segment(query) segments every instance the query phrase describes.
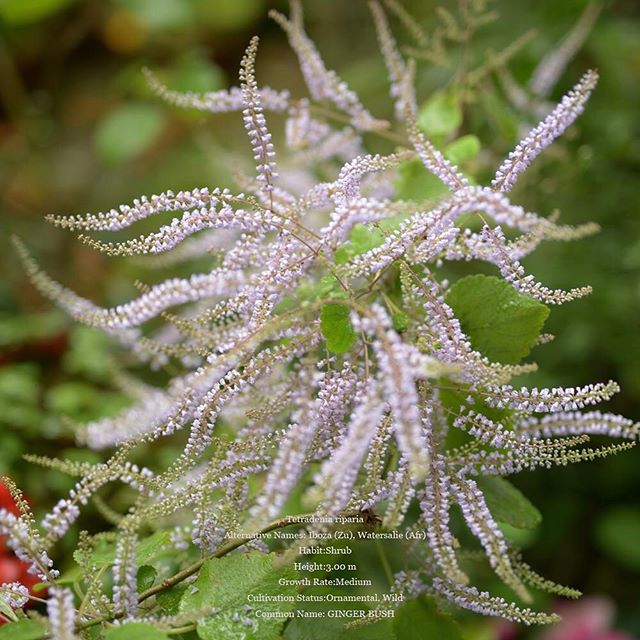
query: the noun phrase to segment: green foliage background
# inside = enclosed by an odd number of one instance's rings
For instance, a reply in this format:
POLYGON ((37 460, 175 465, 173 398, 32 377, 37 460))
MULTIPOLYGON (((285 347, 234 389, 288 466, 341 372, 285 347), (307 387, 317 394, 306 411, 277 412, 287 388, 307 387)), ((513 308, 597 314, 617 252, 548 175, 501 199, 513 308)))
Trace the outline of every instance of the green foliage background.
MULTIPOLYGON (((82 246, 70 235, 47 227, 43 214, 107 209, 142 193, 231 183, 232 154, 251 161, 239 118, 233 115, 210 117, 172 109, 151 97, 139 70, 147 64, 176 89, 213 90, 234 81, 239 60, 251 34, 263 37, 258 66, 259 81, 303 95, 301 79, 284 37, 266 17, 267 9, 285 3, 257 0, 0 0, 0 255, 3 277, 0 283, 0 472, 11 472, 38 508, 46 508, 70 483, 54 472, 33 472, 21 459, 22 453, 98 457, 73 451, 72 428, 64 418, 81 421, 118 410, 127 401, 111 380, 111 352, 107 341, 91 330, 74 327, 30 288, 7 241, 10 233, 19 233, 54 276, 101 304, 115 304, 135 294, 131 281, 162 277, 133 263, 105 258, 82 246)), ((532 352, 542 370, 532 378, 539 384, 571 386, 614 377, 624 388, 609 408, 640 420, 640 305, 640 190, 638 186, 640 163, 640 8, 634 0, 605 1, 596 27, 562 78, 552 98, 557 98, 589 67, 597 67, 602 78, 584 114, 565 142, 553 147, 525 174, 512 199, 540 214, 560 209, 563 223, 597 222, 603 227, 599 235, 570 245, 544 244, 527 262, 526 267, 551 287, 593 285, 593 295, 553 311, 544 326, 557 340, 532 352)), ((532 530, 512 529, 527 550, 527 561, 544 575, 588 592, 609 594, 619 606, 619 626, 640 634, 640 505, 640 452, 636 451, 594 463, 521 475, 514 481, 543 515, 543 522, 532 530)), ((364 0, 305 0, 309 31, 328 61, 350 83, 376 115, 391 116, 385 76, 364 0)), ((583 0, 500 0, 493 3, 501 18, 481 30, 469 50, 478 53, 501 50, 533 26, 537 34, 509 64, 515 78, 524 83, 541 57, 568 31, 586 5, 583 0)), ((498 159, 515 144, 523 117, 507 101, 494 78, 456 116, 460 134, 475 134, 483 151, 498 159)), ((452 72, 422 62, 418 78, 421 99, 448 89, 452 72)), ((437 21, 432 0, 412 0, 404 3, 428 30, 437 21)), ((491 637, 487 624, 466 627, 467 637, 491 637)), ((476 155, 474 140, 448 152, 476 155)), ((273 119, 277 143, 282 123, 273 119)), ((453 10, 455 2, 444 0, 440 4, 453 10)), ((463 265, 452 277, 470 272, 463 265)), ((170 373, 154 373, 159 383, 170 373)))

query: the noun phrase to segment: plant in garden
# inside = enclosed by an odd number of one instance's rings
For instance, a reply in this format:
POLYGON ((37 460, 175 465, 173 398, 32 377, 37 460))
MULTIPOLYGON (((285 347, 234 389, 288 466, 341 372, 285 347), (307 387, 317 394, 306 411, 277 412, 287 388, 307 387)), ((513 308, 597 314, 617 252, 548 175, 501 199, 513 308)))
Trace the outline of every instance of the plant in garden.
MULTIPOLYGON (((298 57, 310 100, 258 85, 254 68, 259 40, 253 37, 241 63, 239 87, 203 95, 175 93, 147 72, 151 87, 173 105, 213 112, 241 111, 255 161, 255 176, 238 175, 239 190, 202 188, 142 198, 103 213, 48 218, 55 226, 82 231, 81 240, 111 255, 152 255, 163 264, 213 254, 211 270, 147 287, 136 300, 103 310, 52 280, 15 241, 35 285, 77 320, 104 331, 154 367, 172 360, 184 369, 163 389, 131 382, 133 405, 117 417, 94 420, 78 430, 78 442, 114 452, 99 464, 33 457, 33 461, 78 477, 76 485, 37 525, 16 488, 10 485, 21 513, 0 510, 0 529, 8 544, 48 588, 48 633, 57 640, 104 632, 104 638, 161 638, 196 629, 200 638, 276 638, 294 607, 297 573, 291 564, 301 545, 314 546, 338 523, 369 526, 372 512, 381 516, 383 531, 403 531, 411 564, 395 574, 392 591, 405 598, 429 594, 436 601, 529 624, 554 622, 557 616, 530 608, 532 588, 574 598, 579 593, 536 575, 502 531, 500 521, 526 527, 540 515, 504 477, 525 470, 593 459, 630 448, 640 429, 628 419, 591 408, 619 391, 612 381, 567 388, 530 388, 513 384, 513 377, 535 370, 535 364, 520 362, 534 346, 552 338, 541 332, 550 307, 588 295, 588 285, 567 291, 549 288, 526 273, 520 262, 544 240, 574 240, 597 231, 597 225, 568 226, 520 207, 507 195, 527 167, 580 116, 598 77, 590 70, 501 163, 489 186, 480 186, 457 166, 476 140, 458 139, 441 152, 426 135, 442 110, 442 95, 419 111, 414 90, 415 62, 399 52, 381 4, 369 3, 390 79, 396 125, 372 116, 347 84, 328 68, 304 30, 301 4, 293 0, 289 17, 272 11, 298 57), (94 535, 82 531, 74 558, 78 566, 59 576, 49 554, 101 488, 118 480, 136 493, 124 515, 102 505, 114 528, 94 535), (460 514, 496 575, 513 591, 513 602, 471 585, 464 539, 455 529, 460 514), (83 234, 94 231, 118 231, 165 211, 179 215, 153 233, 114 244, 83 234), (165 469, 140 456, 162 438, 182 438, 182 451, 165 469), (406 180, 418 170, 442 183, 437 199, 407 198, 406 180), (448 261, 487 262, 500 276, 477 274, 450 283, 443 274, 448 261), (275 152, 265 113, 283 113, 290 158, 275 152), (269 547, 261 534, 296 524, 301 530, 292 544, 269 547), (386 155, 367 153, 363 138, 371 133, 398 146, 386 155), (248 594, 273 594, 261 607, 275 615, 256 617, 248 594), (592 434, 628 440, 599 448, 583 447, 592 434), (154 332, 143 331, 144 324, 160 316, 167 324, 154 332), (294 495, 308 510, 293 515, 286 504, 294 495), (336 168, 332 179, 318 182, 316 168, 336 168)), ((24 620, 19 612, 27 596, 19 585, 2 586, 2 614, 35 638, 46 631, 41 617, 24 620)), ((401 615, 393 632, 403 638, 401 615)))

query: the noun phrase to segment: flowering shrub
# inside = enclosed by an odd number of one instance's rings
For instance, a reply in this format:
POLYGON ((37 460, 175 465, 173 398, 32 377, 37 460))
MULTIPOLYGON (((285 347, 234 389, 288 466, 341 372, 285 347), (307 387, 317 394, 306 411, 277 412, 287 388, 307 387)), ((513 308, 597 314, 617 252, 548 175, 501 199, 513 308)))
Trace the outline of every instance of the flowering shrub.
MULTIPOLYGON (((78 431, 78 441, 96 449, 116 449, 105 462, 96 464, 32 457, 33 461, 79 477, 75 487, 37 525, 14 487, 21 514, 0 510, 0 529, 19 558, 49 587, 47 631, 58 640, 97 630, 107 638, 157 638, 195 630, 201 638, 277 638, 293 611, 298 573, 292 563, 303 545, 311 550, 339 525, 354 524, 364 532, 380 520, 380 532, 402 532, 410 562, 395 574, 390 598, 378 604, 369 620, 382 618, 401 602, 427 593, 439 606, 452 605, 528 624, 555 622, 559 617, 530 607, 533 589, 575 598, 579 593, 538 576, 504 534, 500 522, 525 527, 537 522, 540 514, 504 477, 521 471, 594 459, 631 447, 640 427, 623 417, 591 408, 619 391, 615 381, 542 389, 515 385, 512 379, 537 367, 522 361, 534 346, 553 338, 541 332, 550 307, 584 297, 591 288, 551 289, 526 272, 520 261, 545 240, 576 240, 597 230, 596 225, 567 226, 522 208, 507 197, 524 170, 579 117, 597 81, 596 71, 586 71, 576 85, 500 164, 489 186, 480 186, 429 140, 414 91, 415 62, 400 55, 381 4, 370 5, 389 76, 396 120, 395 125, 371 115, 354 92, 325 63, 304 30, 301 5, 292 1, 290 17, 272 11, 296 54, 311 98, 294 99, 289 93, 259 86, 254 71, 259 39, 253 37, 241 62, 239 87, 203 95, 175 93, 147 72, 151 87, 171 104, 216 113, 240 110, 256 164, 254 176, 238 175, 239 190, 203 188, 142 198, 103 213, 48 218, 55 226, 82 231, 81 240, 116 257, 150 254, 163 264, 214 254, 211 270, 148 287, 132 302, 104 310, 52 280, 15 241, 35 286, 79 321, 102 330, 154 367, 173 361, 184 369, 165 389, 130 383, 134 404, 121 415, 90 422, 78 431), (102 486, 119 480, 136 493, 124 515, 104 508, 115 529, 94 535, 82 532, 71 573, 60 575, 49 554, 102 486), (512 592, 513 602, 472 585, 462 521, 479 545, 489 566, 512 592), (440 182, 441 196, 429 202, 399 194, 397 176, 418 165, 440 182), (84 233, 118 231, 168 210, 179 215, 156 232, 121 242, 106 242, 84 233), (164 438, 179 439, 184 430, 182 451, 167 468, 135 463, 140 450, 164 438), (501 277, 479 273, 450 283, 444 275, 447 262, 484 261, 501 277), (265 113, 284 113, 289 159, 277 157, 265 113), (368 154, 363 136, 377 135, 398 146, 391 154, 368 154), (294 540, 268 546, 264 534, 294 525, 300 527, 294 540), (598 448, 583 447, 591 435, 607 435, 625 441, 598 448), (266 592, 274 595, 258 616, 246 597, 266 592), (167 325, 153 334, 142 330, 145 323, 161 316, 167 325), (298 499, 308 511, 292 514, 287 504, 298 499), (330 180, 317 180, 329 168, 336 168, 330 180)), ((13 617, 23 604, 5 584, 3 601, 13 617)), ((12 624, 43 626, 40 617, 12 624)))

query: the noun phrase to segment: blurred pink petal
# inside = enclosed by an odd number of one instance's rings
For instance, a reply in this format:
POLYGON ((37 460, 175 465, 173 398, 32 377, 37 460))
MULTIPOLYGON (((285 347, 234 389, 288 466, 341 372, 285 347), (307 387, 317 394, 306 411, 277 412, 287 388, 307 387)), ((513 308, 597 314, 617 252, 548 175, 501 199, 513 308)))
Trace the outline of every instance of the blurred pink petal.
POLYGON ((615 613, 615 608, 612 602, 604 596, 590 596, 582 599, 578 602, 562 603, 557 606, 556 611, 564 618, 561 622, 545 631, 539 636, 540 640, 636 640, 631 636, 622 632, 610 629, 615 613))
POLYGON ((514 640, 518 637, 520 630, 519 624, 503 619, 496 619, 493 629, 496 640, 514 640))

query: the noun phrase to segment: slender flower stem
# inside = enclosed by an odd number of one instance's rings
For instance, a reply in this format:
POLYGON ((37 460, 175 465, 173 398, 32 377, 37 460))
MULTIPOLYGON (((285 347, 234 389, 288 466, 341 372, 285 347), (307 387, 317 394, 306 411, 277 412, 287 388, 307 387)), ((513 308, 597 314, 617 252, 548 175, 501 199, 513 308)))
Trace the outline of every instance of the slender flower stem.
MULTIPOLYGON (((320 116, 348 125, 352 124, 352 120, 349 117, 322 106, 315 104, 310 104, 308 109, 312 112, 320 116)), ((367 132, 385 139, 407 148, 412 148, 411 144, 406 138, 399 134, 382 129, 375 129, 377 130, 367 131, 367 132)))
POLYGON ((381 541, 376 538, 375 543, 377 553, 380 560, 386 577, 391 587, 394 583, 394 575, 392 569, 381 541))

